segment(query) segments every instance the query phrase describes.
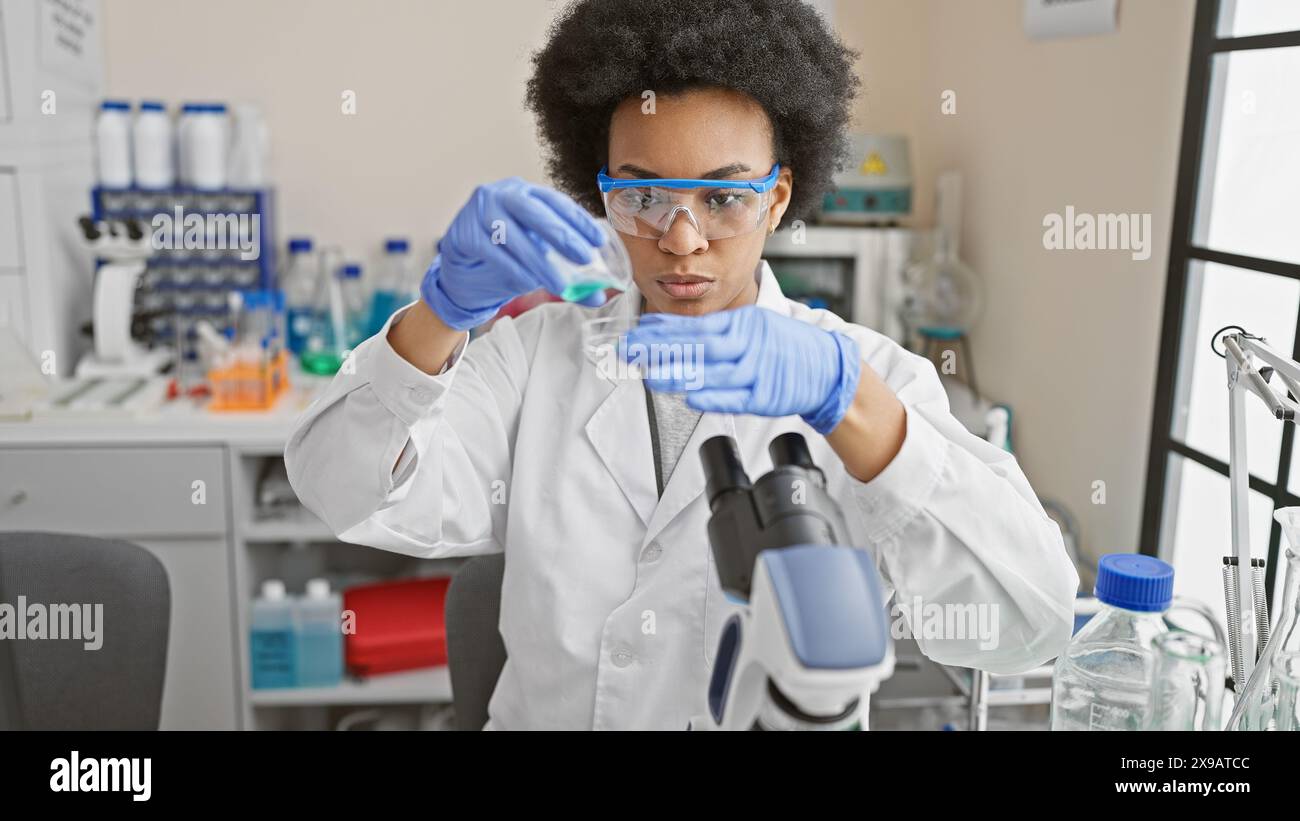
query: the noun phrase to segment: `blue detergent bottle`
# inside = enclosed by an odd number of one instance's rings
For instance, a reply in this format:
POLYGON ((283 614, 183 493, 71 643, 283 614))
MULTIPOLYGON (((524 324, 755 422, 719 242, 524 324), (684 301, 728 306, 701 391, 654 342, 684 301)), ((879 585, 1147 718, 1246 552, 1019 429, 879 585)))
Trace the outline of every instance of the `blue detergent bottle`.
POLYGON ((250 657, 251 685, 253 689, 287 688, 297 686, 297 646, 293 604, 286 595, 284 583, 277 579, 267 579, 262 585, 261 596, 252 603, 250 625, 250 657))
POLYGON ((341 624, 342 601, 340 595, 331 591, 328 580, 318 578, 308 581, 305 596, 297 601, 298 653, 299 686, 320 687, 336 686, 341 682, 343 674, 343 640, 341 624))

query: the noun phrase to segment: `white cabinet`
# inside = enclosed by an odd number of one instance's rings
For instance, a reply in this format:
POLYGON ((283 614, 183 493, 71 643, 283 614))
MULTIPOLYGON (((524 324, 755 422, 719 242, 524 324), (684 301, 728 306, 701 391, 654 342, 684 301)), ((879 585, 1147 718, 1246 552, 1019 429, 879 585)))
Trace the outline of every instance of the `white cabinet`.
POLYGON ((118 538, 138 544, 157 556, 167 571, 171 593, 171 615, 161 723, 162 729, 236 729, 239 725, 240 682, 231 583, 232 567, 225 449, 221 447, 8 447, 0 448, 0 530, 42 530, 118 538))

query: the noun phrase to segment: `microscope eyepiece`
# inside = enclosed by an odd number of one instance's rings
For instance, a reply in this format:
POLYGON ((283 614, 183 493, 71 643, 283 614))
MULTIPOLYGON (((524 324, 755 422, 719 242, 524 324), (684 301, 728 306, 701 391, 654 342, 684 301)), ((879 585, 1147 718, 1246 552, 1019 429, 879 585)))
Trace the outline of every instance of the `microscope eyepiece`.
POLYGON ((752 485, 740 459, 735 440, 729 436, 715 436, 705 441, 700 448, 700 454, 706 479, 706 489, 708 501, 711 508, 718 496, 725 492, 735 490, 751 491, 752 485))
POLYGON ((816 469, 805 439, 802 435, 796 432, 788 432, 773 439, 769 444, 769 453, 774 467, 795 466, 806 469, 816 469))

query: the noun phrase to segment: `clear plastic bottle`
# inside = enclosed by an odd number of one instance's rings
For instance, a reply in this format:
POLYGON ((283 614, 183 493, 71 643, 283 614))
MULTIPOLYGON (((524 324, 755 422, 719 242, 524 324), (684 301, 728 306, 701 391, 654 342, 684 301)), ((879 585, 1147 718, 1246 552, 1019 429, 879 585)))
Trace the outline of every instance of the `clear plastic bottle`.
POLYGON ((341 627, 342 600, 339 594, 331 592, 328 580, 316 578, 307 582, 306 595, 297 601, 298 631, 299 686, 323 687, 339 685, 343 672, 343 641, 341 627))
POLYGON ((390 316, 397 310, 415 299, 418 286, 412 271, 408 240, 401 238, 389 238, 385 244, 385 254, 377 273, 371 300, 371 307, 366 336, 372 336, 380 332, 390 316))
POLYGON ((363 278, 363 270, 361 265, 354 263, 345 264, 339 271, 340 285, 342 291, 346 318, 347 340, 348 347, 354 347, 369 336, 367 328, 370 311, 370 303, 363 278))
POLYGON ((311 332, 314 298, 316 294, 319 269, 318 262, 313 252, 313 239, 306 237, 293 237, 288 242, 288 259, 280 279, 280 286, 285 295, 287 331, 287 341, 289 349, 294 355, 301 355, 306 347, 308 337, 311 332))
POLYGON ((1156 651, 1153 645, 1154 638, 1168 630, 1162 616, 1172 603, 1174 568, 1155 557, 1136 554, 1108 554, 1099 563, 1095 592, 1102 609, 1077 633, 1055 664, 1051 710, 1052 730, 1142 730, 1147 724, 1155 671, 1156 651))
POLYGON ((255 689, 294 687, 297 682, 297 644, 293 604, 286 595, 284 583, 276 578, 263 581, 261 596, 252 603, 250 624, 251 686, 255 689))

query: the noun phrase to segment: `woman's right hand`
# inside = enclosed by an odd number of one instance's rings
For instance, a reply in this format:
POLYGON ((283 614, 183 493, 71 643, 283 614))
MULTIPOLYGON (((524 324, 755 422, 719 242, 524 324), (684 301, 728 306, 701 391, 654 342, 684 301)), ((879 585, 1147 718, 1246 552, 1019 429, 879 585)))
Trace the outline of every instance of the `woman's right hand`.
MULTIPOLYGON (((546 259, 548 246, 579 265, 591 262, 593 248, 603 244, 605 237, 596 221, 572 200, 557 191, 514 177, 478 187, 456 216, 438 246, 438 255, 422 280, 421 297, 445 324, 454 330, 467 330, 490 320, 510 299, 541 287, 559 295, 567 285, 546 259)), ((597 292, 582 304, 599 305, 605 300, 602 292, 597 292)))

